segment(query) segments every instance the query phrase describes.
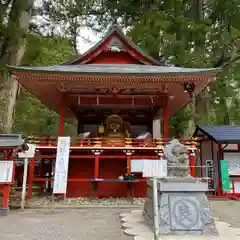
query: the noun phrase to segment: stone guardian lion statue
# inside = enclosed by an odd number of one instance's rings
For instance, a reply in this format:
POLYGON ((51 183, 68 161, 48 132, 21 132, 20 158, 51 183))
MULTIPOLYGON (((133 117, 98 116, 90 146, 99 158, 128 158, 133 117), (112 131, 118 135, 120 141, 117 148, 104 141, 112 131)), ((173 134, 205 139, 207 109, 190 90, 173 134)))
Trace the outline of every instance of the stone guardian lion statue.
POLYGON ((164 159, 167 160, 168 170, 168 177, 180 177, 182 178, 191 177, 189 173, 189 162, 188 149, 176 139, 174 139, 169 142, 164 149, 164 159))

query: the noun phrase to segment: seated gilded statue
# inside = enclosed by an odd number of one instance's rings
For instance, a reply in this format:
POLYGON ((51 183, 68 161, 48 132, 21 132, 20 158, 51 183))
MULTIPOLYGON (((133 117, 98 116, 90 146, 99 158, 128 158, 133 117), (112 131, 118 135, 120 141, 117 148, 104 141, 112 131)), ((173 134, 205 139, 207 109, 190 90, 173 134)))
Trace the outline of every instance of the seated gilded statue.
POLYGON ((100 134, 106 139, 107 142, 109 139, 110 143, 112 138, 112 140, 117 139, 121 138, 122 143, 124 140, 124 138, 130 137, 129 131, 128 130, 124 123, 123 119, 118 115, 114 114, 115 115, 111 115, 107 118, 105 123, 104 134, 100 134))

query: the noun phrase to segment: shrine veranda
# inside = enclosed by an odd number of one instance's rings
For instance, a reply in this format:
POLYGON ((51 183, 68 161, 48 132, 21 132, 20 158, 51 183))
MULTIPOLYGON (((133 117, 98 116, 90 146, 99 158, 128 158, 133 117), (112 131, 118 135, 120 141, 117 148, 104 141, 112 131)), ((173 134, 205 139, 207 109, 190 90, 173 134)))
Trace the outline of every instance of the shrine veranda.
MULTIPOLYGON (((163 62, 155 60, 140 49, 129 39, 124 35, 120 27, 113 25, 103 39, 88 51, 72 60, 56 66, 29 67, 19 66, 7 66, 14 78, 25 88, 37 97, 49 108, 60 114, 59 136, 64 136, 64 122, 66 118, 75 118, 79 121, 75 137, 71 137, 66 197, 124 197, 129 196, 146 197, 146 181, 140 171, 135 173, 135 180, 119 179, 119 176, 123 176, 134 172, 132 161, 138 160, 137 164, 141 166, 140 159, 161 159, 164 145, 168 142, 169 136, 168 128, 169 118, 186 105, 215 79, 218 69, 199 69, 170 66, 163 62)), ((28 199, 31 199, 34 186, 38 187, 39 192, 52 192, 54 177, 54 164, 57 152, 57 137, 29 137, 27 142, 36 144, 35 158, 30 160, 28 175, 28 199)), ((195 154, 197 150, 196 142, 188 140, 180 140, 189 148, 189 154, 191 174, 195 175, 195 154)), ((16 169, 17 184, 21 185, 23 167, 19 165, 16 169)))

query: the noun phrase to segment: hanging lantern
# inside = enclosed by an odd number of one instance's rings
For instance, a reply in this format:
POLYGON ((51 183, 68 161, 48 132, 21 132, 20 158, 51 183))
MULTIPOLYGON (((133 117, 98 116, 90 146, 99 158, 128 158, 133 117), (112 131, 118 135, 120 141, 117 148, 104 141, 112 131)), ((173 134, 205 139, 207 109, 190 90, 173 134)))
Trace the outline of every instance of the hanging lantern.
POLYGON ((98 132, 101 136, 102 134, 103 136, 104 132, 105 129, 103 124, 102 124, 98 126, 98 132))

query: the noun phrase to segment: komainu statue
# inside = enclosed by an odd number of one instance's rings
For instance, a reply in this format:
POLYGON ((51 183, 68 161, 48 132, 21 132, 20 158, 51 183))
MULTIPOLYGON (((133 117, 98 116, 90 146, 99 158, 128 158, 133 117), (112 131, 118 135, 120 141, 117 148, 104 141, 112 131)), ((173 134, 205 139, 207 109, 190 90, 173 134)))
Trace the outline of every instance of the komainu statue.
POLYGON ((187 148, 176 139, 172 140, 171 140, 164 149, 164 159, 168 161, 168 176, 171 177, 190 177, 189 170, 189 159, 188 152, 187 148))

